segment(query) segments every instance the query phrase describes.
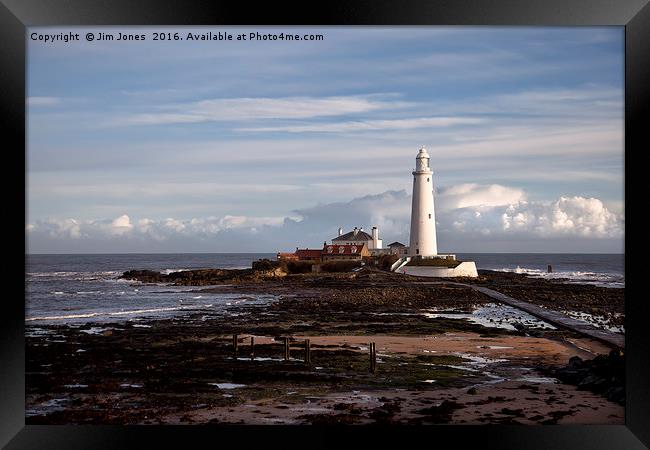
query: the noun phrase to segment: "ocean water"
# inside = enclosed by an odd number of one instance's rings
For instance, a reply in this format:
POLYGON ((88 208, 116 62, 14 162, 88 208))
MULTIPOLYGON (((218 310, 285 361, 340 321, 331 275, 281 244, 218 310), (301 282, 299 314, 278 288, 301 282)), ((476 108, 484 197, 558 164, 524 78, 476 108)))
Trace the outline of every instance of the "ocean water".
MULTIPOLYGON (((253 254, 108 254, 86 255, 26 255, 26 289, 25 308, 26 324, 32 327, 30 333, 38 333, 38 324, 81 324, 89 322, 136 322, 150 318, 162 318, 204 312, 212 314, 229 314, 229 310, 238 305, 263 305, 276 299, 271 295, 246 295, 190 292, 202 287, 183 286, 149 285, 117 279, 123 272, 132 269, 148 269, 168 273, 173 271, 203 268, 248 268, 254 260, 261 258, 275 258, 275 253, 253 254)), ((513 271, 546 278, 566 278, 569 282, 592 284, 610 287, 624 287, 624 255, 564 254, 458 254, 459 259, 474 260, 479 269, 513 271), (553 265, 554 273, 546 274, 547 264, 553 265)))
POLYGON ((246 296, 235 294, 213 294, 190 292, 203 287, 197 286, 169 286, 164 284, 154 285, 119 279, 123 272, 132 269, 146 269, 169 273, 174 271, 204 268, 250 268, 252 261, 262 258, 274 258, 275 254, 110 254, 76 255, 26 255, 26 266, 25 320, 27 325, 36 326, 40 324, 81 324, 89 322, 111 322, 138 321, 150 318, 163 318, 202 312, 227 314, 230 307, 243 304, 266 304, 276 297, 269 295, 246 296))
POLYGON ((531 276, 552 279, 566 279, 568 283, 589 284, 605 287, 618 288, 625 288, 624 263, 624 254, 518 254, 514 253, 508 254, 468 254, 457 254, 458 259, 475 261, 478 269, 483 269, 521 273, 531 276), (552 273, 547 272, 547 265, 552 265, 552 273))

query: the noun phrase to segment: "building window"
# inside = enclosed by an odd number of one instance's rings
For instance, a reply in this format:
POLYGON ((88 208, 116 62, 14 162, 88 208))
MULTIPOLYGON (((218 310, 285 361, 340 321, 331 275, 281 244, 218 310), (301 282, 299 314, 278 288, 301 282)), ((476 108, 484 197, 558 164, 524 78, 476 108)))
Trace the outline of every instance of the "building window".
POLYGON ((357 249, 357 247, 356 246, 352 246, 351 248, 351 252, 354 253, 356 253, 357 249))
POLYGON ((416 254, 419 254, 419 249, 416 249, 416 254))
POLYGON ((429 219, 431 219, 431 214, 428 214, 429 219))
POLYGON ((340 246, 339 249, 339 253, 344 253, 345 249, 343 246, 340 246))
POLYGON ((430 178, 427 178, 427 182, 431 181, 430 180, 430 178))
POLYGON ((328 253, 332 253, 333 252, 333 248, 334 247, 330 246, 328 248, 328 253))

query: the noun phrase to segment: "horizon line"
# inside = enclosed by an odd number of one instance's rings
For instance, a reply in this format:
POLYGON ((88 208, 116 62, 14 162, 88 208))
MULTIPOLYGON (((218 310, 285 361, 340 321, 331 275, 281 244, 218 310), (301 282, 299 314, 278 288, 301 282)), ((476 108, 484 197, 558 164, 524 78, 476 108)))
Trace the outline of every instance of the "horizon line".
MULTIPOLYGON (((108 252, 94 252, 72 253, 36 253, 26 252, 24 256, 51 255, 180 255, 203 254, 207 255, 212 254, 250 255, 263 254, 276 254, 279 252, 108 252)), ((533 254, 556 255, 625 255, 625 252, 455 252, 452 254, 511 254, 515 255, 519 254, 524 255, 533 254)))

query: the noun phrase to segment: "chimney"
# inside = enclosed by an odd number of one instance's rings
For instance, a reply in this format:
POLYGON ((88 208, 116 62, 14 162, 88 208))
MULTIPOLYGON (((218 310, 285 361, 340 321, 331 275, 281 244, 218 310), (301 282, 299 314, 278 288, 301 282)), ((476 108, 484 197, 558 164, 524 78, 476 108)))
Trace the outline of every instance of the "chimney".
POLYGON ((376 226, 372 228, 372 232, 373 246, 376 250, 379 246, 378 244, 379 236, 379 232, 377 227, 376 226))
POLYGON ((341 227, 339 227, 338 232, 338 236, 341 236, 343 233, 343 228, 341 227))
POLYGON ((353 231, 353 235, 356 236, 358 232, 358 231, 357 227, 354 227, 353 231))

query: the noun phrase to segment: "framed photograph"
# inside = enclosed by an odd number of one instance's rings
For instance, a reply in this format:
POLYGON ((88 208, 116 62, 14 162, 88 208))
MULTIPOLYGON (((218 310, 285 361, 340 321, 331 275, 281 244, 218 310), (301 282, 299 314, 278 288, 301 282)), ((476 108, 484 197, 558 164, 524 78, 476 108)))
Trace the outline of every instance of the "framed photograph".
POLYGON ((7 448, 152 448, 235 442, 227 445, 334 446, 352 437, 369 446, 421 439, 492 448, 647 448, 650 442, 647 307, 640 292, 639 268, 628 256, 630 214, 642 203, 626 169, 640 164, 648 140, 646 127, 650 10, 647 1, 603 2, 438 2, 336 2, 309 9, 196 2, 53 2, 4 0, 0 8, 5 136, 24 176, 24 195, 8 196, 11 215, 23 212, 24 264, 6 263, 11 286, 24 286, 4 303, 1 444, 7 448))

